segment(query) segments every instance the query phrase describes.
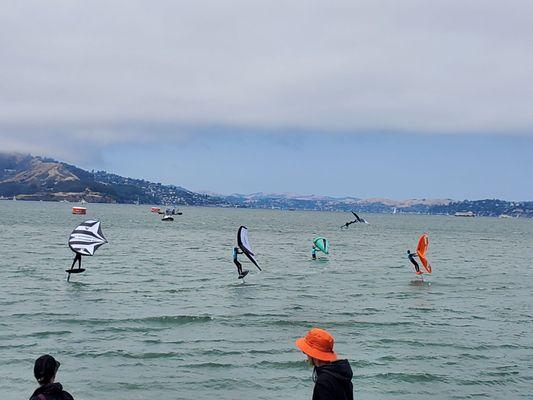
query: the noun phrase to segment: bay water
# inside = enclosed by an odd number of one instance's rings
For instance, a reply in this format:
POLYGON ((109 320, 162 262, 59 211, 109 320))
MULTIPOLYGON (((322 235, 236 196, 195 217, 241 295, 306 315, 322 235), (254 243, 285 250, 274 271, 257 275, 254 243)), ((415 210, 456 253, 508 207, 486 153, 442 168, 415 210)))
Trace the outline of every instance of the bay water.
POLYGON ((71 215, 72 204, 12 201, 0 201, 0 391, 2 399, 27 399, 35 388, 33 361, 42 354, 50 353, 62 363, 57 378, 76 399, 311 399, 313 384, 310 368, 293 342, 314 326, 329 330, 336 337, 335 350, 350 361, 354 372, 353 382, 357 399, 527 399, 533 395, 533 219, 459 218, 441 216, 364 214, 370 225, 354 224, 344 231, 339 227, 352 216, 347 213, 185 207, 174 222, 164 222, 146 206, 89 204, 87 216, 71 215), (81 221, 99 218, 109 243, 101 247, 93 257, 83 257, 84 272, 65 279, 74 255, 66 245, 70 233, 81 221), (246 225, 263 273, 240 256, 250 273, 244 284, 239 282, 231 255, 239 225, 246 225), (430 238, 429 258, 435 271, 423 281, 416 276, 404 252, 415 249, 418 237, 427 231, 430 238), (332 253, 311 261, 311 241, 316 235, 329 238, 332 253))

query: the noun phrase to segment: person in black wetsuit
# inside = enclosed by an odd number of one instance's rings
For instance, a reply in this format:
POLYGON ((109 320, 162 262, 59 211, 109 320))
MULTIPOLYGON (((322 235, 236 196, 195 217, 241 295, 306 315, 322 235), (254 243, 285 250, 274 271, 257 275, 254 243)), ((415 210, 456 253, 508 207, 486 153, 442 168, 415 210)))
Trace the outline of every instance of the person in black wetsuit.
POLYGON ((77 261, 78 263, 78 268, 80 271, 78 272, 81 272, 81 263, 82 255, 78 253, 74 253, 76 254, 72 264, 71 266, 70 273, 68 269, 67 272, 68 272, 67 283, 70 279, 70 275, 75 265, 77 261))
POLYGON ((317 252, 317 248, 314 243, 312 246, 312 259, 315 260, 317 259, 316 252, 317 252))
POLYGON ((78 269, 81 269, 81 261, 82 257, 81 254, 77 253, 74 254, 76 254, 72 264, 71 269, 74 269, 74 265, 78 262, 78 269))
POLYGON ((419 266, 415 259, 415 257, 418 257, 418 255, 410 252, 410 250, 407 250, 407 255, 412 264, 414 265, 416 272, 417 275, 421 275, 422 273, 420 270, 419 266))
POLYGON ((312 400, 353 400, 353 385, 351 381, 353 373, 349 363, 346 359, 339 360, 336 353, 333 351, 334 339, 330 333, 324 330, 317 328, 313 328, 307 333, 305 337, 298 339, 295 344, 303 353, 307 355, 308 363, 313 366, 313 379, 315 383, 312 400))
POLYGON ((238 272, 238 279, 242 279, 247 275, 249 271, 247 270, 242 270, 242 265, 238 260, 238 255, 243 253, 238 247, 234 247, 233 252, 233 261, 237 268, 238 272))
POLYGON ((346 222, 343 226, 342 224, 341 228, 348 228, 349 226, 350 225, 358 221, 348 221, 350 222, 346 222))
POLYGON ((34 371, 34 375, 40 385, 34 392, 30 398, 30 400, 74 400, 71 394, 63 390, 62 385, 58 382, 54 382, 60 363, 54 359, 51 355, 44 355, 35 360, 34 371))

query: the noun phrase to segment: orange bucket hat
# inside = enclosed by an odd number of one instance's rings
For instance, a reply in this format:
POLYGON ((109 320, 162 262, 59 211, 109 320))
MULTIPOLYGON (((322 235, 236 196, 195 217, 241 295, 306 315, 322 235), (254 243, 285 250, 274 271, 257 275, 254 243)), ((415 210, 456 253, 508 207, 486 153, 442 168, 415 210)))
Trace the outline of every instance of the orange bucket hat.
POLYGON ((300 350, 309 356, 322 361, 333 361, 337 360, 337 354, 333 351, 334 339, 332 335, 323 329, 313 328, 308 332, 304 338, 299 338, 295 343, 300 350))

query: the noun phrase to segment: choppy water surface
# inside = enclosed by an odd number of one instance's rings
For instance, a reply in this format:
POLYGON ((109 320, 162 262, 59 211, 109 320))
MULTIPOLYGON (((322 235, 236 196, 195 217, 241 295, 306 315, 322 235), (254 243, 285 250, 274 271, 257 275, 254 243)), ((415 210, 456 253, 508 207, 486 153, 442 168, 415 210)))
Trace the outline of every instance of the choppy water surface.
POLYGON ((337 228, 351 215, 334 213, 188 208, 172 223, 161 222, 159 216, 150 213, 148 206, 90 205, 87 217, 70 215, 70 204, 32 203, 5 201, 0 202, 0 279, 3 288, 0 298, 0 391, 4 400, 27 398, 35 387, 32 372, 34 358, 46 352, 55 355, 62 363, 58 378, 77 399, 306 399, 312 394, 311 372, 292 342, 314 325, 326 328, 337 337, 336 350, 352 362, 357 399, 403 399, 530 398, 533 388, 533 297, 532 292, 533 220, 387 215, 365 215, 372 225, 353 226, 345 232, 337 228), (83 261, 87 271, 66 282, 65 270, 74 258, 66 244, 70 231, 83 219, 98 218, 110 243, 83 261), (264 273, 252 270, 244 285, 238 283, 231 255, 238 225, 246 224, 264 273), (404 255, 407 248, 414 249, 419 233, 430 232, 430 256, 435 273, 423 283, 416 279, 404 255), (314 262, 310 260, 310 241, 319 234, 330 238, 331 256, 314 262))

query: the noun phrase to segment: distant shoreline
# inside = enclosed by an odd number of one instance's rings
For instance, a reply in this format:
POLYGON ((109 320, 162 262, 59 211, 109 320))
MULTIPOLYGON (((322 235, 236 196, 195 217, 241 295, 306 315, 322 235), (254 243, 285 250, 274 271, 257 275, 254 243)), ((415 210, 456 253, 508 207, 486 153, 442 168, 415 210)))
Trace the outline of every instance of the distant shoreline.
MULTIPOLYGON (((345 213, 350 211, 339 209, 296 208, 298 209, 262 207, 258 207, 237 205, 226 205, 208 204, 204 205, 192 204, 175 204, 169 205, 150 203, 142 203, 138 204, 130 203, 106 202, 88 202, 83 205, 88 208, 92 205, 105 205, 150 207, 154 206, 161 207, 183 207, 206 208, 234 209, 247 210, 281 211, 288 212, 322 212, 345 213)), ((466 213, 460 212, 456 214, 447 213, 429 213, 399 210, 395 213, 391 212, 369 211, 357 211, 365 214, 384 215, 388 215, 431 216, 437 216, 473 219, 482 217, 506 219, 530 219, 530 216, 511 216, 506 214, 494 215, 476 215, 474 212, 473 215, 460 215, 466 213)), ((0 197, 0 201, 8 202, 17 201, 28 203, 50 203, 72 205, 79 205, 80 201, 48 200, 22 199, 13 200, 12 198, 0 197)))
POLYGON ((389 213, 433 215, 467 215, 472 213, 476 216, 506 217, 520 217, 533 218, 533 201, 508 201, 493 199, 456 201, 451 199, 409 199, 400 201, 383 198, 374 198, 338 197, 284 193, 268 193, 236 194, 226 195, 198 193, 179 186, 162 184, 134 178, 125 177, 103 171, 86 171, 75 166, 52 159, 27 155, 0 153, 0 199, 7 200, 60 202, 65 201, 72 203, 83 201, 90 203, 133 204, 157 204, 219 207, 224 208, 274 209, 285 210, 328 211, 385 214, 389 213))

